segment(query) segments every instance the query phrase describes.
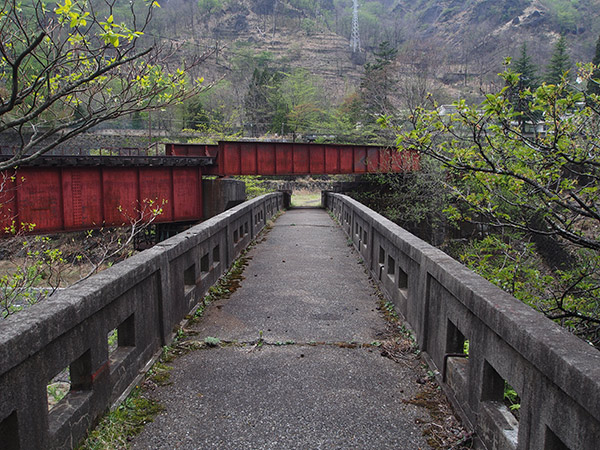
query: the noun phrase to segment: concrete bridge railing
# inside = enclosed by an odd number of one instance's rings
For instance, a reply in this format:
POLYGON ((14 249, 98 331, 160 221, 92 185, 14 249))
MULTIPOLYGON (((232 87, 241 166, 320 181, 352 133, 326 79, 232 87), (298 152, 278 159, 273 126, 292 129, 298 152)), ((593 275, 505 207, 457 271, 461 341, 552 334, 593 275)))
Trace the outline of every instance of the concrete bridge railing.
POLYGON ((371 273, 414 330, 419 345, 429 362, 439 370, 443 387, 488 449, 597 449, 600 442, 600 352, 569 333, 542 315, 480 277, 453 259, 348 196, 324 192, 323 203, 335 215, 363 258, 371 273), (519 420, 514 417, 502 401, 506 382, 513 387, 520 397, 519 420), (468 356, 464 353, 464 343, 468 340, 468 356))
POLYGON ((174 329, 192 309, 221 275, 227 271, 235 259, 265 225, 267 220, 283 207, 284 194, 277 193, 266 195, 239 205, 53 296, 47 301, 0 322, 0 449, 28 449, 71 448, 85 436, 87 430, 132 383, 161 347, 172 340, 174 329), (67 396, 49 411, 47 395, 47 383, 66 368, 70 369, 71 388, 67 396), (112 352, 108 342, 108 334, 117 329, 118 345, 112 352))

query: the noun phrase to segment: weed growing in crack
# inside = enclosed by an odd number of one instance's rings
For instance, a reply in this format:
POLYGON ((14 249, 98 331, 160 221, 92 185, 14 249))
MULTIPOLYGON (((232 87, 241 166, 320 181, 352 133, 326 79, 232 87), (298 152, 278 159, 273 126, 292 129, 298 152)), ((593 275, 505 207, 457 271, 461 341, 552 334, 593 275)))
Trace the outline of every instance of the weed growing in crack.
POLYGON ((328 213, 331 218, 337 225, 341 226, 341 225, 338 219, 333 212, 334 211, 328 210, 327 211, 328 213))
POLYGON ((263 346, 264 342, 263 336, 263 332, 261 329, 259 332, 259 337, 256 343, 257 348, 261 348, 263 346))
POLYGON ((220 346, 221 342, 222 341, 218 338, 209 336, 204 338, 204 343, 209 347, 215 347, 220 346))
POLYGON ((200 302, 193 315, 187 317, 189 325, 196 323, 202 318, 206 309, 210 304, 220 300, 229 298, 241 285, 241 281, 245 278, 241 275, 249 262, 250 258, 246 256, 245 250, 240 257, 233 263, 231 269, 217 281, 214 285, 210 287, 207 293, 200 302))
POLYGON ((164 362, 172 362, 175 358, 172 351, 173 347, 171 346, 164 346, 162 349, 160 360, 164 362))
POLYGON ((57 382, 48 384, 47 388, 48 404, 50 409, 54 405, 58 404, 69 392, 71 384, 66 382, 57 382))
POLYGON ((146 380, 159 386, 163 386, 171 384, 170 379, 170 371, 174 368, 171 366, 169 366, 160 361, 155 363, 151 369, 147 372, 146 376, 146 380))
POLYGON ((130 440, 136 435, 140 433, 145 425, 149 422, 153 421, 154 417, 164 410, 164 407, 157 402, 144 396, 143 389, 137 386, 125 401, 118 407, 103 418, 95 429, 91 431, 85 440, 78 448, 78 450, 101 450, 111 448, 128 448, 130 440))
POLYGON ((390 301, 382 301, 381 309, 384 310, 384 313, 396 322, 400 319, 395 309, 395 305, 390 301))

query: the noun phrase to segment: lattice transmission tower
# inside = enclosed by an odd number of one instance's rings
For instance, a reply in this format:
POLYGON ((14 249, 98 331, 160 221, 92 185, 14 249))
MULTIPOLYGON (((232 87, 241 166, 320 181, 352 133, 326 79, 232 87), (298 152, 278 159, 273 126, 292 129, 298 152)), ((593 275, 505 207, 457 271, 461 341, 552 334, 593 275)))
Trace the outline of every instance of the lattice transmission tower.
POLYGON ((353 53, 360 52, 361 49, 359 32, 358 15, 358 0, 353 0, 353 13, 352 26, 351 43, 350 45, 352 49, 353 53))

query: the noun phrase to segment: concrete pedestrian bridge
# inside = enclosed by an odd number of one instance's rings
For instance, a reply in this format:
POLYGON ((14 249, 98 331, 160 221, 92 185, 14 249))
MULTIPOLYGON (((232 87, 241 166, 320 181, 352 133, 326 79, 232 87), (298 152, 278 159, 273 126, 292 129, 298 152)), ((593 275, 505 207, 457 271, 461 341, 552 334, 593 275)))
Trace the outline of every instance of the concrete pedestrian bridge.
POLYGON ((383 356, 379 345, 397 325, 387 323, 380 309, 380 298, 393 303, 414 335, 422 356, 482 449, 595 449, 600 441, 600 353, 439 251, 347 196, 324 192, 324 209, 294 209, 283 213, 284 193, 269 194, 241 204, 54 296, 46 304, 33 306, 30 314, 12 317, 0 323, 0 449, 73 448, 106 410, 134 386, 164 345, 169 344, 182 321, 255 238, 240 287, 227 298, 209 306, 201 320, 185 326, 192 339, 217 338, 222 345, 189 352, 172 362, 171 383, 153 392, 166 409, 131 442, 134 449, 266 448, 374 448, 413 449, 428 448, 420 422, 426 411, 408 401, 418 393, 422 370, 416 357, 400 363, 383 356), (72 388, 63 400, 49 410, 46 390, 50 380, 68 366, 72 388), (521 404, 518 421, 502 402, 506 382, 518 392, 521 404), (116 328, 119 346, 110 348, 107 337, 116 328))

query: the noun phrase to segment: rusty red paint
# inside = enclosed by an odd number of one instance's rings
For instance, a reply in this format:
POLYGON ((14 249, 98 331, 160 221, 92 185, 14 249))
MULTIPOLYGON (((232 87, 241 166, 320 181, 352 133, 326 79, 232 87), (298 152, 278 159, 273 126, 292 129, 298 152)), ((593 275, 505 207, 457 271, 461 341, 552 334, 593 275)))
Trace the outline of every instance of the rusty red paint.
POLYGON ((218 145, 194 144, 180 144, 166 143, 165 146, 165 152, 167 156, 203 156, 216 157, 218 150, 218 145))
POLYGON ((385 147, 327 144, 286 143, 282 142, 219 142, 219 146, 212 146, 189 144, 169 144, 168 154, 180 156, 189 155, 209 155, 216 158, 216 164, 203 172, 207 174, 224 176, 239 175, 282 175, 357 174, 381 172, 405 172, 419 169, 419 155, 411 151, 399 151, 385 147))
POLYGON ((98 368, 98 370, 91 375, 91 381, 92 383, 105 371, 110 368, 110 362, 111 361, 107 360, 98 368))
POLYGON ((162 207, 162 214, 155 219, 159 223, 202 220, 202 173, 200 167, 73 167, 66 168, 54 167, 23 167, 13 171, 3 172, 7 179, 4 189, 0 193, 0 225, 3 229, 10 228, 13 221, 19 227, 21 223, 35 224, 35 232, 50 232, 83 230, 108 226, 128 225, 130 221, 138 219, 149 200, 153 201, 153 207, 162 207))
POLYGON ((198 166, 113 166, 57 167, 53 164, 47 167, 22 167, 15 171, 4 171, 4 185, 0 192, 0 226, 4 228, 23 223, 35 224, 35 232, 49 232, 79 230, 109 226, 127 225, 131 220, 139 218, 145 201, 154 201, 154 207, 162 207, 162 214, 156 219, 157 223, 202 220, 202 175, 266 175, 355 174, 379 172, 405 172, 419 169, 419 154, 412 152, 399 152, 391 148, 372 146, 270 142, 221 142, 217 145, 185 144, 165 144, 166 154, 170 156, 194 156, 214 158, 211 166, 198 166))

